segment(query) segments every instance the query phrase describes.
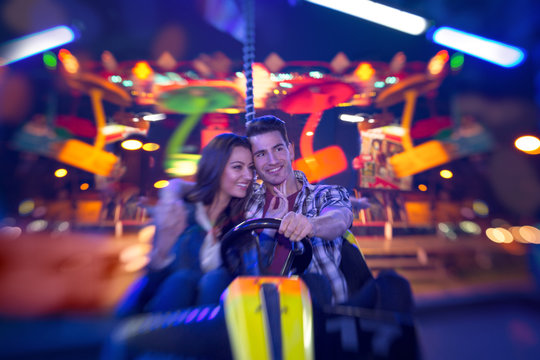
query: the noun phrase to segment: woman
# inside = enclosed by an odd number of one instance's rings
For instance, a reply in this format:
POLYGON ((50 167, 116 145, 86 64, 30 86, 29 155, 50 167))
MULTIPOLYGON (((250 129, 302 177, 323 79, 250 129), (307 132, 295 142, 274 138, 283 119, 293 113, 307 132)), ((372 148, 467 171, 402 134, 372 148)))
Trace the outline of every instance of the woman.
POLYGON ((167 311, 207 302, 206 296, 216 296, 211 293, 213 288, 221 288, 222 285, 206 281, 202 284, 202 289, 198 289, 199 281, 204 274, 210 271, 217 272, 221 264, 219 239, 228 230, 243 220, 245 200, 252 187, 254 170, 250 145, 246 138, 230 133, 218 135, 203 149, 196 176, 196 183, 183 199, 183 204, 178 202, 173 194, 168 194, 160 199, 156 208, 155 219, 157 231, 154 248, 148 268, 148 272, 139 284, 139 289, 128 296, 118 309, 118 316, 124 316, 143 311, 167 311))

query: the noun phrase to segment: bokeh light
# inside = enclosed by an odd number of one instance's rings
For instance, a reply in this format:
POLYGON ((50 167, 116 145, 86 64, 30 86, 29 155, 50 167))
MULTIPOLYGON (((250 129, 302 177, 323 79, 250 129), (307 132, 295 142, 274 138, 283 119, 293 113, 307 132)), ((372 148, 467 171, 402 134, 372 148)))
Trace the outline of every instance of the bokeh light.
POLYGON ((445 169, 440 171, 440 176, 445 179, 449 179, 453 177, 453 173, 449 170, 445 169))
POLYGON ((479 216, 484 217, 489 215, 489 207, 486 202, 485 202, 481 200, 476 200, 473 202, 473 206, 472 206, 475 213, 479 216))
POLYGON ((419 186, 418 184, 418 189, 423 192, 427 191, 427 186, 424 184, 420 184, 419 186))
POLYGON ((63 168, 58 168, 54 173, 55 177, 61 178, 66 176, 68 172, 67 170, 63 168))
POLYGON ((360 63, 354 72, 354 75, 357 76, 360 81, 366 81, 370 80, 375 73, 375 71, 370 63, 360 63))
POLYGON ((479 225, 476 223, 472 221, 461 221, 459 224, 460 229, 464 232, 471 234, 478 235, 481 233, 481 229, 479 225))
POLYGON ((49 69, 53 70, 57 68, 57 60, 56 56, 53 52, 49 51, 48 51, 43 54, 43 61, 46 67, 49 69))
POLYGON ((462 207, 460 210, 460 214, 465 218, 469 219, 473 219, 475 217, 475 213, 474 210, 468 207, 462 207))
POLYGON ((515 241, 522 243, 526 243, 529 242, 525 240, 520 234, 520 227, 518 226, 513 226, 508 229, 512 235, 515 241))
POLYGON ((36 206, 33 212, 32 211, 32 216, 35 218, 40 218, 44 216, 47 212, 47 207, 43 206, 36 206))
POLYGON ((154 183, 154 188, 160 189, 163 188, 167 187, 169 185, 169 181, 165 180, 160 180, 154 183))
POLYGON ((457 239, 457 235, 450 225, 442 222, 437 224, 437 227, 441 234, 442 234, 447 238, 451 240, 455 240, 457 239))
POLYGON ((141 141, 133 139, 128 139, 130 140, 125 140, 121 143, 121 147, 127 150, 137 150, 141 148, 142 148, 143 145, 141 141))
POLYGON ((89 185, 88 183, 84 183, 80 185, 80 190, 84 191, 89 189, 89 185))
POLYGON ((27 215, 33 212, 34 208, 35 208, 35 204, 34 200, 30 199, 25 199, 27 200, 24 200, 19 204, 18 211, 20 215, 27 215))
POLYGON ((20 237, 22 233, 22 229, 20 227, 14 226, 2 226, 4 227, 0 227, 0 239, 7 240, 12 240, 16 239, 20 237))
POLYGON ((31 222, 26 226, 26 230, 28 233, 32 233, 39 232, 46 230, 47 226, 48 226, 48 222, 45 220, 39 219, 41 220, 35 220, 31 222))
POLYGON ((540 154, 540 140, 537 136, 525 135, 527 136, 522 136, 516 139, 514 143, 515 147, 520 150, 526 153, 531 154, 540 154))
POLYGON ((196 154, 176 154, 176 155, 167 160, 165 166, 166 172, 172 176, 190 176, 195 174, 197 170, 198 164, 198 160, 200 159, 200 155, 196 154))
POLYGON ((159 144, 155 143, 145 143, 142 147, 143 150, 146 151, 150 152, 158 150, 160 148, 159 144))
POLYGON ((153 70, 152 69, 146 61, 140 61, 135 64, 135 65, 132 70, 133 73, 137 79, 143 80, 147 80, 153 74, 153 70))
POLYGON ((510 243, 513 241, 513 237, 510 231, 506 229, 501 227, 496 227, 498 228, 490 228, 486 229, 485 233, 488 238, 492 241, 496 243, 510 243))
POLYGON ((58 57, 67 73, 76 74, 79 70, 79 63, 76 57, 72 55, 70 51, 66 49, 62 49, 61 48, 58 54, 58 57))
POLYGON ((64 232, 69 230, 70 226, 70 223, 67 221, 61 221, 56 227, 56 231, 60 232, 64 232))
POLYGON ((526 242, 534 244, 540 244, 540 230, 532 226, 530 226, 526 225, 519 228, 519 234, 526 242))
POLYGON ((453 72, 454 71, 458 71, 463 67, 464 61, 464 55, 458 51, 451 56, 450 62, 450 66, 453 72))
POLYGON ((428 66, 428 70, 431 75, 438 75, 443 71, 445 66, 449 59, 449 55, 447 51, 448 50, 441 50, 429 61, 428 66))

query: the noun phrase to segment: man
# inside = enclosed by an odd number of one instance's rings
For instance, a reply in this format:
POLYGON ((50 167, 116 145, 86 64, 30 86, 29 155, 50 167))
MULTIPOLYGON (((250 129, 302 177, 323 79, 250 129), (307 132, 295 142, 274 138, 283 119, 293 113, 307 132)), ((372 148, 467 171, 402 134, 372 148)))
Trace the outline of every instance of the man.
MULTIPOLYGON (((292 241, 299 241, 308 236, 311 241, 313 249, 313 258, 303 278, 312 293, 320 303, 346 301, 348 292, 346 280, 339 267, 341 260, 342 235, 352 225, 353 216, 348 193, 344 187, 324 185, 311 186, 303 173, 292 169, 292 162, 294 158, 294 147, 289 141, 284 121, 274 116, 262 116, 253 120, 247 124, 247 135, 251 144, 255 167, 259 177, 263 180, 263 185, 255 184, 255 189, 247 203, 246 218, 278 217, 283 219, 278 232, 292 241), (285 206, 285 212, 278 209, 285 206)), ((167 208, 162 205, 156 213, 156 222, 159 234, 174 238, 182 231, 181 220, 184 213, 180 210, 172 217, 171 208, 167 208), (160 226, 161 220, 173 217, 176 228, 171 230, 166 226, 160 226)), ((181 181, 172 181, 167 189, 159 194, 164 203, 169 202, 171 198, 177 199, 178 194, 185 193, 189 185, 181 181)), ((209 274, 202 281, 216 276, 220 278, 223 274, 209 274)), ((225 282, 213 279, 207 281, 225 282)))
POLYGON ((264 182, 254 192, 247 205, 247 216, 251 218, 263 217, 267 210, 270 198, 286 196, 290 210, 284 215, 278 232, 293 241, 299 241, 308 235, 313 247, 313 259, 306 272, 323 275, 330 283, 334 302, 341 302, 347 300, 347 285, 339 266, 341 259, 342 234, 351 226, 353 218, 348 193, 344 187, 324 185, 311 185, 303 173, 292 169, 292 162, 294 158, 294 147, 289 141, 284 121, 272 116, 265 116, 254 119, 247 124, 247 135, 251 144, 255 167, 258 175, 264 182))

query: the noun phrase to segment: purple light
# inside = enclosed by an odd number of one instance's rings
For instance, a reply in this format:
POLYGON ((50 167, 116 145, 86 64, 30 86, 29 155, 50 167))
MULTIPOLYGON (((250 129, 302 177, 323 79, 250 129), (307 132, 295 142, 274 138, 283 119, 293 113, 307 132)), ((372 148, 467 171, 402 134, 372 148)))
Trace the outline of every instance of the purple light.
POLYGON ((189 323, 194 320, 194 319, 197 315, 199 313, 199 309, 197 307, 190 312, 185 321, 185 323, 189 323))
POLYGON ((200 311, 199 315, 196 320, 196 322, 202 322, 200 321, 204 320, 205 316, 209 313, 210 309, 209 307, 205 307, 200 311))
POLYGON ((220 297, 220 303, 223 303, 224 302, 226 298, 228 293, 228 289, 227 289, 225 290, 224 290, 220 297))
POLYGON ((221 308, 221 306, 219 305, 215 307, 212 311, 208 319, 209 320, 211 320, 215 318, 219 312, 221 308))
POLYGON ((188 310, 186 310, 179 313, 174 322, 175 325, 181 324, 185 319, 188 313, 188 310))

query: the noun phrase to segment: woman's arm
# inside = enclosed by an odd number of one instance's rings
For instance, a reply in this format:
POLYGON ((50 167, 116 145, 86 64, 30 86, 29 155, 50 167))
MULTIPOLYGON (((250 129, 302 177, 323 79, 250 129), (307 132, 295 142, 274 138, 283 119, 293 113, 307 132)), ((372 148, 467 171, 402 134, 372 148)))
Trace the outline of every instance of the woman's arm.
POLYGON ((154 237, 153 249, 150 255, 150 261, 148 265, 150 269, 161 269, 169 265, 175 259, 175 255, 171 251, 179 236, 185 229, 187 225, 187 212, 184 204, 182 200, 169 198, 165 199, 161 198, 154 208, 154 222, 156 227, 156 231, 154 237))

